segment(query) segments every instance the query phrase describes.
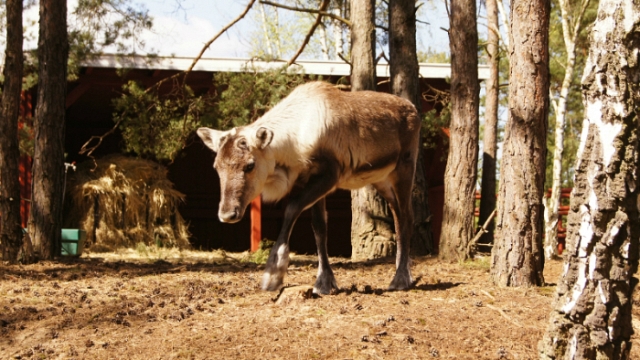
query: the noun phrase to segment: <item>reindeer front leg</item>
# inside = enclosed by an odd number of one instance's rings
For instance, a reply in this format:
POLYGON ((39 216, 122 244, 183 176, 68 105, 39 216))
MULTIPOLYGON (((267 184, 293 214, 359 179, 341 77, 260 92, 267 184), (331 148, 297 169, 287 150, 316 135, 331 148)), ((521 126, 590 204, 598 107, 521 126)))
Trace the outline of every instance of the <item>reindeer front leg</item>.
MULTIPOLYGON (((272 249, 266 264, 265 271, 262 282, 262 289, 270 291, 278 290, 282 285, 284 277, 286 274, 289 261, 289 240, 292 229, 297 219, 302 212, 317 202, 334 189, 337 181, 337 169, 331 168, 311 177, 301 193, 291 199, 285 210, 284 221, 276 243, 272 249)), ((325 222, 325 234, 326 232, 326 220, 325 222)), ((325 256, 326 254, 326 245, 325 247, 325 256)))

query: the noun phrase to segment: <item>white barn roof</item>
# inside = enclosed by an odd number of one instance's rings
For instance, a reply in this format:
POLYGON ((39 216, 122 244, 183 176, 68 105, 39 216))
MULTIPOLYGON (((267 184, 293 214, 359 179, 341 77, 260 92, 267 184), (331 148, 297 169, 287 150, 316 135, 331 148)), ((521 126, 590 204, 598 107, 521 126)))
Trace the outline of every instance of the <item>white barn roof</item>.
MULTIPOLYGON (((123 68, 161 70, 176 70, 180 71, 187 70, 195 58, 181 57, 149 57, 136 55, 132 56, 120 56, 107 54, 91 60, 84 61, 82 65, 87 67, 110 68, 123 68)), ((268 62, 248 59, 230 58, 201 58, 192 71, 223 72, 243 72, 247 66, 254 66, 260 69, 268 69, 282 67, 286 61, 276 61, 268 62)), ((313 75, 338 76, 350 76, 350 65, 342 61, 322 61, 298 60, 293 67, 301 67, 303 73, 313 75)), ((449 64, 427 63, 419 63, 420 76, 424 78, 435 78, 439 79, 451 77, 451 69, 449 64)), ((378 63, 376 70, 378 77, 389 77, 389 65, 378 63)), ((481 64, 478 68, 478 75, 480 80, 486 80, 489 76, 489 67, 481 64)))

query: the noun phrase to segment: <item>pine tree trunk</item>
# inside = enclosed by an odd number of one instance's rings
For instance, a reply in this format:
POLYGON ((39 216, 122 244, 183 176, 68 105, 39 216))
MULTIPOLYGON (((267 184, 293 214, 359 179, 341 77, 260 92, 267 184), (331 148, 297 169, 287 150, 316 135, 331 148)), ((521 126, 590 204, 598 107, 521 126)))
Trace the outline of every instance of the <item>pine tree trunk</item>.
POLYGON ((550 0, 511 0, 510 42, 510 55, 509 117, 505 130, 496 221, 495 241, 492 251, 491 277, 495 283, 501 286, 538 286, 544 284, 543 272, 544 258, 542 247, 543 193, 546 159, 546 138, 549 98, 549 70, 548 37, 550 6, 550 0))
POLYGON ((38 76, 38 94, 34 125, 35 129, 35 152, 33 162, 33 186, 32 203, 28 228, 36 252, 43 259, 50 259, 59 254, 62 216, 62 194, 64 175, 65 100, 66 96, 68 45, 66 16, 67 12, 66 2, 55 0, 40 0, 40 25, 38 47, 39 72, 38 76))
MULTIPOLYGON (((489 26, 487 40, 487 48, 488 62, 490 69, 490 77, 485 81, 486 87, 485 116, 483 140, 481 198, 479 213, 479 225, 482 226, 486 221, 494 210, 496 206, 496 166, 497 144, 498 113, 499 97, 499 29, 497 0, 486 0, 487 20, 489 26)), ((494 227, 493 222, 490 222, 487 228, 487 233, 483 234, 479 242, 482 244, 491 244, 493 241, 493 231, 494 227)))
MULTIPOLYGON (((379 195, 373 187, 369 186, 361 189, 352 191, 352 231, 351 235, 352 247, 352 260, 363 260, 391 256, 395 255, 396 245, 394 234, 392 216, 385 200, 379 195)), ((351 18, 353 25, 351 31, 351 56, 352 68, 351 81, 352 91, 375 90, 376 86, 375 59, 375 31, 374 22, 375 0, 351 0, 351 18)))
POLYGON ((19 153, 18 134, 18 122, 23 72, 23 36, 22 13, 23 9, 22 0, 6 0, 6 39, 5 60, 3 72, 4 78, 4 86, 2 91, 0 127, 0 166, 0 246, 2 246, 2 259, 13 263, 18 260, 18 255, 22 241, 22 231, 20 213, 19 153))
POLYGON ((475 185, 477 172, 478 150, 479 104, 478 62, 477 55, 478 37, 476 23, 476 10, 475 1, 451 0, 450 28, 449 33, 451 52, 451 118, 449 152, 445 174, 445 199, 439 256, 445 261, 462 261, 470 257, 468 244, 473 237, 474 222, 475 185))
POLYGON ((632 294, 636 281, 633 277, 638 265, 640 226, 637 202, 640 190, 638 124, 640 120, 640 65, 638 59, 640 48, 640 4, 631 0, 600 0, 596 22, 591 33, 591 46, 582 81, 585 114, 568 219, 565 256, 565 271, 556 288, 556 299, 545 336, 540 344, 541 359, 628 359, 633 330, 631 322, 632 294))
MULTIPOLYGON (((416 53, 416 29, 415 0, 389 0, 389 32, 390 76, 392 93, 411 101, 421 114, 421 107, 419 83, 419 68, 416 53)), ((425 176, 423 154, 420 150, 414 181, 414 186, 412 194, 412 204, 415 222, 410 246, 412 255, 425 255, 433 252, 433 243, 430 222, 429 224, 430 213, 428 205, 428 186, 425 176)))

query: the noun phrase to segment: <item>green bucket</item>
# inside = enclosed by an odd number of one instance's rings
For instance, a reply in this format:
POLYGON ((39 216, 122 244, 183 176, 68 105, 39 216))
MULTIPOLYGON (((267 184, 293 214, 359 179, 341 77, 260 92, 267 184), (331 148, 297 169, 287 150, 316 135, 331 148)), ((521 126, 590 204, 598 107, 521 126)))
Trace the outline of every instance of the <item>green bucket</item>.
POLYGON ((79 229, 62 229, 61 246, 61 256, 80 256, 82 253, 84 245, 86 238, 86 231, 79 229))

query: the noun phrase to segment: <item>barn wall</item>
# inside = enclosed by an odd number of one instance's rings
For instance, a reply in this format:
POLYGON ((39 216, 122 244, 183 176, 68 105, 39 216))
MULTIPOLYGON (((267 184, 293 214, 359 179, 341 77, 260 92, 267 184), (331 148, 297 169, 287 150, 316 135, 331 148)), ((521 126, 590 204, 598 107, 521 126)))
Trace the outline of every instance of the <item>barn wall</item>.
MULTIPOLYGON (((191 243, 194 248, 206 250, 221 248, 230 251, 244 251, 250 248, 250 227, 249 210, 241 222, 234 224, 221 224, 217 217, 219 197, 219 180, 213 168, 213 153, 194 135, 189 144, 169 167, 169 179, 174 182, 175 188, 187 196, 179 210, 189 225, 189 230, 192 234, 191 243)), ((67 161, 91 161, 86 157, 77 153, 90 136, 103 134, 112 127, 112 100, 120 94, 122 84, 126 81, 133 79, 149 85, 176 72, 167 71, 131 70, 125 80, 118 76, 114 69, 92 68, 83 70, 78 81, 69 85, 65 147, 68 154, 67 161)), ((329 218, 329 253, 333 256, 351 256, 350 234, 351 215, 350 204, 350 192, 339 191, 327 198, 329 218)), ((442 203, 444 167, 442 149, 436 149, 425 153, 425 166, 427 179, 431 188, 429 192, 434 235, 438 234, 442 203)), ((315 253, 315 243, 311 227, 309 212, 304 212, 294 227, 291 239, 291 250, 298 253, 315 253)), ((286 198, 281 203, 263 206, 262 221, 262 238, 275 239, 279 233, 286 198)), ((94 154, 97 158, 120 150, 122 138, 117 131, 112 135, 108 136, 94 154)), ((212 73, 194 72, 189 77, 190 84, 197 92, 206 91, 212 84, 212 73)), ((422 79, 424 89, 427 84, 439 89, 446 89, 449 85, 442 79, 422 79)), ((424 101, 422 111, 428 111, 433 105, 424 101)), ((388 85, 383 82, 378 91, 388 91, 388 85)))

